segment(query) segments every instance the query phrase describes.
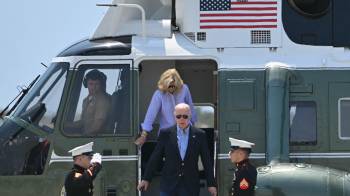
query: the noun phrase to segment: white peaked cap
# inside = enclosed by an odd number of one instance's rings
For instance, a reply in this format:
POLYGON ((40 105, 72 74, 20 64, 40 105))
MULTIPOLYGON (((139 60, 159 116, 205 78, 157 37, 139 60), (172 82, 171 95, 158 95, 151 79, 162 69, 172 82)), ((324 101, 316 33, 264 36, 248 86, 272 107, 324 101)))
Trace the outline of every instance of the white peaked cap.
POLYGON ((94 143, 95 142, 92 142, 85 144, 74 148, 67 152, 72 153, 73 158, 75 156, 76 156, 84 154, 88 154, 87 155, 93 152, 92 148, 94 143))
POLYGON ((250 142, 244 141, 246 140, 241 140, 233 138, 229 138, 229 140, 231 144, 231 148, 236 148, 234 147, 243 148, 247 148, 251 149, 255 144, 250 142))

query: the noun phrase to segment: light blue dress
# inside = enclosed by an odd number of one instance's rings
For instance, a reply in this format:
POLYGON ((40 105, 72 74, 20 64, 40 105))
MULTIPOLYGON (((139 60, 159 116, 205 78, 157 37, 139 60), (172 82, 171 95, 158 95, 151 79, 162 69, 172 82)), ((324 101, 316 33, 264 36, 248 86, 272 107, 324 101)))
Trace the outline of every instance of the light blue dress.
POLYGON ((193 105, 192 98, 188 87, 185 83, 181 90, 174 94, 167 92, 163 92, 159 90, 156 90, 153 95, 145 117, 144 121, 141 125, 142 129, 149 132, 153 129, 152 125, 157 117, 157 115, 159 119, 160 129, 167 128, 176 124, 175 118, 173 112, 174 112, 174 108, 177 104, 181 103, 185 103, 189 105, 191 109, 191 123, 193 126, 197 119, 196 113, 193 105))

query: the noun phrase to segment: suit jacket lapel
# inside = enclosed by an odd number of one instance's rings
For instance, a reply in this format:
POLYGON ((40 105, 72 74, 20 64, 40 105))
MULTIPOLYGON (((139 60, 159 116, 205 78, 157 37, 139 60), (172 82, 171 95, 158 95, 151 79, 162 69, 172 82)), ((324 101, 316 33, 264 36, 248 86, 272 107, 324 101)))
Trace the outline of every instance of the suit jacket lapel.
POLYGON ((170 135, 170 139, 171 143, 175 148, 176 149, 176 153, 179 159, 181 160, 180 152, 179 149, 177 139, 177 126, 174 126, 171 131, 170 135))
POLYGON ((188 156, 194 154, 192 153, 194 140, 195 136, 192 126, 190 126, 189 133, 188 143, 186 151, 184 160, 186 160, 188 156))

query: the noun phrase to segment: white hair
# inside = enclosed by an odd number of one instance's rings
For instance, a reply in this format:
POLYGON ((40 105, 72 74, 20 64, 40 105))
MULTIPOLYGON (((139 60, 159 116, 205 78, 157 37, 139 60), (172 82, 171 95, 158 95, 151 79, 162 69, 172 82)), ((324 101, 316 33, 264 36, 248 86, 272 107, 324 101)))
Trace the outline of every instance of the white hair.
POLYGON ((175 108, 174 113, 175 115, 175 111, 179 109, 184 109, 188 111, 189 113, 190 114, 191 114, 191 110, 189 105, 185 103, 180 103, 176 105, 175 108))

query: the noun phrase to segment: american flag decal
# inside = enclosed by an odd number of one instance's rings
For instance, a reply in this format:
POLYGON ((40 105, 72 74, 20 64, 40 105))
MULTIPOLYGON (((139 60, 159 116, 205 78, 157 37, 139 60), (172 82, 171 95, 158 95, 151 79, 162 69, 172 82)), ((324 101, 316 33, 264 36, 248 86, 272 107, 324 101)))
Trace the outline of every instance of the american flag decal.
POLYGON ((246 1, 238 0, 200 0, 200 29, 250 29, 273 28, 277 28, 277 0, 244 0, 246 1))

